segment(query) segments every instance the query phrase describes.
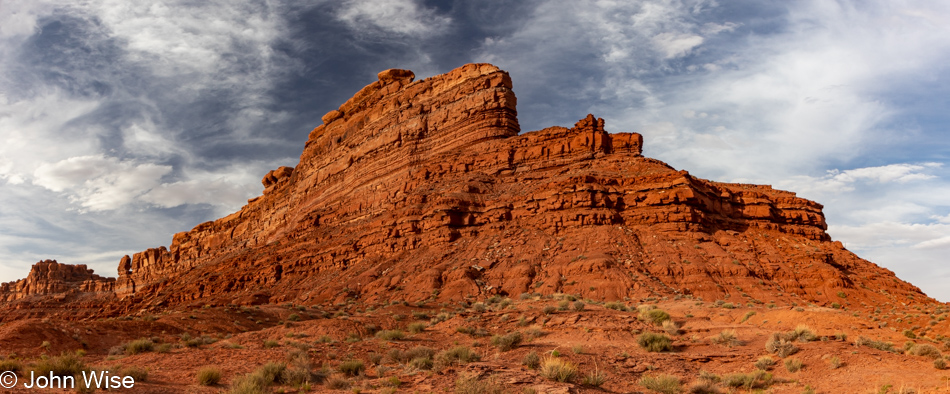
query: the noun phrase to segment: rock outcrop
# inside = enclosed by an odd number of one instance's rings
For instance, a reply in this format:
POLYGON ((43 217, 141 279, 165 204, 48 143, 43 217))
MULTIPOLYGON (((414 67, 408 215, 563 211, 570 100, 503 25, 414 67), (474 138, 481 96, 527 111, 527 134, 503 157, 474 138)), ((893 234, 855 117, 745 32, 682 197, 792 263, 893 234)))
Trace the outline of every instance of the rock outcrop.
POLYGON ((33 265, 29 274, 26 278, 14 282, 0 283, 0 301, 10 302, 36 296, 53 295, 62 300, 68 296, 80 293, 111 294, 114 290, 115 278, 105 278, 95 274, 92 269, 87 269, 86 265, 77 265, 61 264, 54 260, 43 260, 33 265))
POLYGON ((449 300, 498 295, 569 293, 597 299, 646 299, 687 294, 742 303, 809 303, 858 307, 885 302, 935 302, 889 271, 857 257, 829 238, 820 204, 766 186, 722 183, 700 179, 642 155, 643 137, 635 133, 607 133, 604 120, 588 115, 571 128, 555 127, 520 134, 511 79, 505 72, 489 64, 471 64, 441 75, 415 82, 411 71, 389 69, 338 108, 323 116, 323 124, 311 131, 297 166, 276 168, 263 178, 264 193, 233 214, 174 235, 171 244, 121 258, 111 310, 124 312, 193 303, 250 304, 269 302, 340 302, 350 298, 371 302, 430 299, 449 300))

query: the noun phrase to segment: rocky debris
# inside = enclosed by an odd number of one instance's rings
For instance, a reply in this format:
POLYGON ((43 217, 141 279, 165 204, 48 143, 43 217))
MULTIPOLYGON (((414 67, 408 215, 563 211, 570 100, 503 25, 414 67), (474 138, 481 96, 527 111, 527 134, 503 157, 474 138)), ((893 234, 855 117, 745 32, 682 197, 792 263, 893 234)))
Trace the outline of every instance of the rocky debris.
POLYGON ((509 74, 489 64, 471 64, 418 82, 409 70, 388 70, 323 119, 324 123, 311 131, 297 166, 272 170, 262 181, 266 191, 235 213, 174 235, 170 246, 150 249, 121 259, 112 310, 130 311, 191 303, 250 304, 292 301, 297 303, 431 299, 448 300, 528 293, 568 293, 601 300, 660 298, 687 294, 742 304, 773 302, 866 306, 896 298, 921 302, 935 302, 889 271, 857 257, 827 235, 822 205, 767 186, 706 181, 642 155, 644 138, 638 133, 607 133, 604 120, 588 114, 571 128, 553 127, 521 134, 509 74))
POLYGON ((10 302, 27 298, 31 296, 58 295, 62 299, 67 295, 79 293, 112 293, 114 289, 115 279, 102 277, 95 274, 92 269, 87 269, 86 265, 77 265, 61 264, 54 260, 43 260, 33 265, 29 274, 26 278, 14 282, 0 283, 0 301, 10 302))

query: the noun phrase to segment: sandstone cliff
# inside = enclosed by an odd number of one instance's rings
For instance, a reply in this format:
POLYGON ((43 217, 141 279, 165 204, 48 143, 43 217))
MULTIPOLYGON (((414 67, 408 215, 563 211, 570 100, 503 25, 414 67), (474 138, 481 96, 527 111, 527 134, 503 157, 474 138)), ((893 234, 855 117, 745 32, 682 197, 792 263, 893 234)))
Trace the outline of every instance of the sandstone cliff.
POLYGON ((563 292, 603 299, 659 297, 687 294, 739 302, 796 301, 828 305, 872 303, 895 297, 927 299, 917 288, 895 279, 892 273, 854 255, 828 237, 821 205, 766 186, 718 183, 700 179, 641 155, 643 138, 637 133, 607 133, 603 120, 589 115, 571 128, 557 127, 519 134, 512 83, 506 72, 488 64, 473 64, 418 82, 408 70, 388 70, 336 110, 330 111, 310 134, 298 165, 269 172, 263 179, 264 193, 234 214, 175 235, 170 247, 147 250, 121 260, 116 291, 128 308, 192 302, 252 303, 286 301, 310 302, 358 298, 366 301, 447 299, 528 292, 563 292))
POLYGON ((68 296, 82 293, 105 294, 111 294, 114 290, 115 279, 102 277, 93 273, 92 269, 87 269, 86 265, 77 265, 61 264, 54 260, 43 260, 33 265, 29 274, 26 278, 14 282, 0 283, 0 301, 12 301, 24 299, 33 296, 41 296, 52 295, 59 300, 63 300, 68 296))
POLYGON ((573 126, 520 133, 511 78, 503 71, 489 64, 469 64, 445 74, 417 81, 409 70, 387 70, 340 107, 322 116, 323 123, 311 131, 297 167, 281 167, 263 176, 264 193, 233 214, 174 235, 170 246, 151 249, 122 258, 108 314, 194 303, 229 304, 340 302, 352 298, 375 304, 392 300, 453 300, 494 295, 570 293, 596 299, 647 299, 687 294, 737 303, 817 304, 861 308, 885 302, 935 302, 891 272, 859 258, 828 237, 821 205, 767 186, 721 183, 700 179, 642 155, 643 137, 635 133, 607 133, 604 120, 588 115, 573 126))

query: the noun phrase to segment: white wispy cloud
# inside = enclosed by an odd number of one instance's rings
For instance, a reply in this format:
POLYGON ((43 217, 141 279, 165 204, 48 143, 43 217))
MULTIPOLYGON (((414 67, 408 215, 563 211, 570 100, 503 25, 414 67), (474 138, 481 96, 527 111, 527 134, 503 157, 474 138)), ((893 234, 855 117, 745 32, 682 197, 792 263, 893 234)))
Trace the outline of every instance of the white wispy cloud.
POLYGON ((426 36, 437 33, 445 28, 452 22, 452 18, 439 14, 435 9, 427 8, 414 0, 393 0, 382 2, 370 0, 349 0, 343 2, 337 12, 337 18, 345 23, 352 29, 359 31, 377 31, 387 34, 394 34, 410 36, 426 36))

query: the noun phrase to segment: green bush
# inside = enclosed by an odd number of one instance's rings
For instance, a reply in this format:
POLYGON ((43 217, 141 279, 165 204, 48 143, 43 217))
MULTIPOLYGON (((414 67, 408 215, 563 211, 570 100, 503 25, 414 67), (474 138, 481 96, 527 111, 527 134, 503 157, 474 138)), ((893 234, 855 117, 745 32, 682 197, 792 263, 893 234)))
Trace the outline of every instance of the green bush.
POLYGON ((376 333, 376 337, 380 339, 392 341, 404 339, 405 335, 401 330, 383 330, 376 333))
POLYGON ((649 332, 639 335, 637 342, 640 347, 650 352, 663 352, 672 350, 672 340, 666 335, 649 332))
POLYGON ((662 310, 658 309, 647 308, 641 307, 640 311, 638 316, 640 320, 647 322, 653 323, 655 325, 661 325, 665 321, 670 319, 670 315, 666 312, 662 310))

